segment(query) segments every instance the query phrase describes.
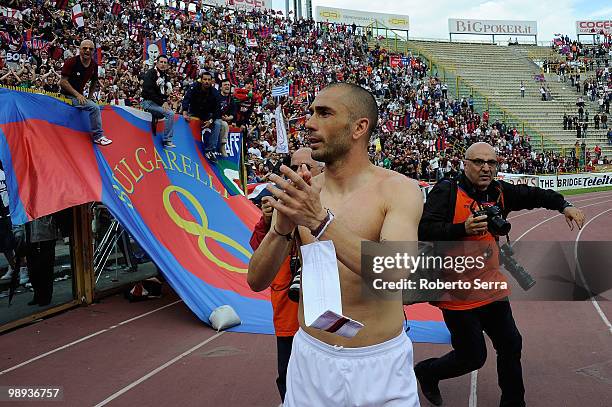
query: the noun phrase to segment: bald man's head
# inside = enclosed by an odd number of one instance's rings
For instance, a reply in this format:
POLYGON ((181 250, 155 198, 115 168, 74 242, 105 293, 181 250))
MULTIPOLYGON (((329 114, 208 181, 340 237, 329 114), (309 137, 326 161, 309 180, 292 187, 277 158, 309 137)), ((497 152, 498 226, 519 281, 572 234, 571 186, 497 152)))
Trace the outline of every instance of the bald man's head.
POLYGON ((493 147, 489 144, 485 142, 477 142, 469 146, 465 153, 465 158, 468 159, 472 159, 474 155, 476 155, 482 152, 483 153, 489 153, 495 155, 495 151, 493 147))
POLYGON ((95 47, 94 43, 90 40, 83 40, 80 45, 79 50, 79 55, 80 55, 82 59, 87 60, 91 58, 95 47))
POLYGON ((468 179, 474 186, 478 190, 484 191, 488 188, 491 182, 492 182, 497 170, 497 157, 494 149, 490 144, 483 142, 478 142, 473 144, 466 150, 464 162, 465 170, 465 174, 468 179))
POLYGON ((312 158, 312 149, 307 147, 302 147, 294 152, 291 157, 291 165, 292 169, 297 170, 302 164, 306 164, 310 170, 313 176, 317 176, 321 173, 324 166, 324 163, 316 161, 312 158))

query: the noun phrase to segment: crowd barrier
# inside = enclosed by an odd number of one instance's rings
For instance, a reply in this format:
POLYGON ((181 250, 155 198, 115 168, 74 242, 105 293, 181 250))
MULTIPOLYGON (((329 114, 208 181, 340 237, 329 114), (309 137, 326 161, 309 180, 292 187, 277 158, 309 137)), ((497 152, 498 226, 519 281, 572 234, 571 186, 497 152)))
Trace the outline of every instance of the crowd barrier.
POLYGON ((573 189, 584 189, 596 187, 612 187, 612 172, 602 172, 598 173, 585 173, 569 174, 547 175, 531 175, 519 174, 499 173, 497 178, 513 184, 523 184, 536 187, 558 191, 573 189))

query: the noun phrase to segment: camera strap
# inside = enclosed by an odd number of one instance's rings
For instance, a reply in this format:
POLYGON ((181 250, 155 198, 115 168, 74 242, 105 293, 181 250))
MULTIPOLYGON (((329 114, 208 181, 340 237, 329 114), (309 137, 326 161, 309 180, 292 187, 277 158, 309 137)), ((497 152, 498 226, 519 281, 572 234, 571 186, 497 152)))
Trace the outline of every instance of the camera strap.
POLYGON ((293 234, 292 244, 291 248, 290 253, 292 256, 296 255, 299 259, 301 264, 303 263, 302 254, 300 248, 302 245, 302 243, 298 228, 296 227, 293 234))
MULTIPOLYGON (((301 269, 302 262, 301 251, 298 249, 301 245, 301 239, 297 227, 292 233, 291 245, 289 253, 290 261, 290 268, 291 266, 291 259, 295 258, 299 258, 300 267, 301 269)), ((288 290, 292 283, 292 278, 287 285, 280 288, 271 288, 272 291, 283 291, 288 290)), ((290 270, 291 274, 293 274, 293 270, 290 270)))
POLYGON ((502 210, 503 217, 505 220, 507 215, 505 212, 505 204, 504 199, 503 188, 501 183, 497 183, 496 189, 499 193, 496 203, 499 204, 501 210, 502 210))

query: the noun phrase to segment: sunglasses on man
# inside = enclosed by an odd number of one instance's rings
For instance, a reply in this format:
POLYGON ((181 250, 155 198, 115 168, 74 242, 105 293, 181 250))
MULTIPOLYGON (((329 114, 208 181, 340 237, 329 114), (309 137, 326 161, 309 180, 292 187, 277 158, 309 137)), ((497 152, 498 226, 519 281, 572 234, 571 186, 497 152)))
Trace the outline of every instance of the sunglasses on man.
POLYGON ((292 171, 297 172, 299 168, 303 165, 305 165, 309 171, 310 170, 312 169, 311 165, 306 163, 301 163, 303 164, 296 164, 290 165, 291 170, 294 170, 292 171))

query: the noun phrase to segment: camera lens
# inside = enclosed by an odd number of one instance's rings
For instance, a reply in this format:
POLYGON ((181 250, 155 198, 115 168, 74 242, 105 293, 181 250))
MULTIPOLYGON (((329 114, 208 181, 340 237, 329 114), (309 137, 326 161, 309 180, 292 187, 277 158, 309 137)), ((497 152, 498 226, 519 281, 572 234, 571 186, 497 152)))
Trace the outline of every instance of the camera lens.
POLYGON ((489 223, 488 227, 490 231, 494 234, 502 236, 506 235, 510 232, 511 228, 511 224, 505 220, 501 216, 497 216, 489 219, 489 223))

